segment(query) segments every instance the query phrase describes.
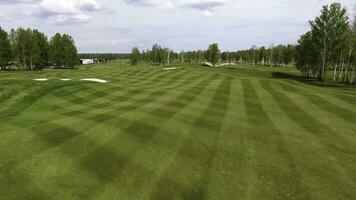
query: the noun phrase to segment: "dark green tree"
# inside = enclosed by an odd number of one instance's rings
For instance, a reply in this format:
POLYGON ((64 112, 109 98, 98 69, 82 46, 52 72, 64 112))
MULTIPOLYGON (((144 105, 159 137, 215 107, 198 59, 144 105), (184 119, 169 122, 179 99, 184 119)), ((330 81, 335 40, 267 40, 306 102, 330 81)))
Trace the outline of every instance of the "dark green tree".
POLYGON ((32 48, 33 56, 33 65, 38 69, 43 69, 48 65, 49 55, 49 45, 48 40, 44 33, 42 33, 37 30, 33 30, 32 35, 33 44, 32 48))
POLYGON ((207 51, 207 61, 209 62, 215 67, 218 62, 220 58, 220 54, 221 54, 217 43, 215 43, 210 45, 207 51))
POLYGON ((130 60, 131 60, 131 64, 133 65, 137 65, 141 60, 141 54, 140 50, 136 47, 135 46, 132 50, 130 60))
POLYGON ((7 32, 0 27, 0 68, 2 69, 6 68, 7 64, 11 61, 12 57, 12 53, 9 36, 8 36, 7 32))
POLYGON ((56 33, 50 40, 50 60, 53 66, 61 68, 64 67, 64 61, 65 53, 62 39, 62 35, 60 33, 56 33))
POLYGON ((71 68, 72 68, 77 64, 79 63, 78 54, 74 39, 69 35, 67 34, 63 34, 62 37, 62 42, 64 50, 64 67, 71 68))

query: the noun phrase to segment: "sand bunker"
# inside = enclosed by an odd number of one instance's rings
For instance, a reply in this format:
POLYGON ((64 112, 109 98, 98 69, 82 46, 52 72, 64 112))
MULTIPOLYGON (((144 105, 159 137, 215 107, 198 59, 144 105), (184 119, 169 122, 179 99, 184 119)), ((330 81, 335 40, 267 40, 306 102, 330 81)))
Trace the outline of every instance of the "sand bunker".
POLYGON ((93 78, 87 78, 85 79, 81 79, 81 81, 87 81, 94 82, 103 83, 107 83, 107 81, 105 80, 93 78))
POLYGON ((167 71, 171 70, 175 70, 176 68, 177 67, 174 67, 170 68, 163 68, 163 70, 167 71))
MULTIPOLYGON (((86 78, 84 79, 79 79, 82 81, 87 81, 101 83, 107 83, 108 81, 102 79, 92 78, 86 78)), ((35 81, 48 81, 48 79, 46 78, 41 78, 37 79, 32 79, 35 81)), ((73 79, 65 78, 61 78, 58 80, 65 81, 70 81, 73 79)))
POLYGON ((33 79, 36 81, 47 81, 49 79, 43 78, 39 79, 33 79))

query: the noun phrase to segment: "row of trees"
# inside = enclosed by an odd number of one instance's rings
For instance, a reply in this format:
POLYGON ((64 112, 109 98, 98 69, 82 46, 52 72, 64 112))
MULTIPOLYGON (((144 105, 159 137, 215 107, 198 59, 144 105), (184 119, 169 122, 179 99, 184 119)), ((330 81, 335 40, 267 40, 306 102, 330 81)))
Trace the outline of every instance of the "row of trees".
POLYGON ((228 60, 232 60, 242 64, 249 64, 254 66, 258 64, 259 65, 280 66, 289 65, 293 65, 295 60, 294 58, 296 49, 295 45, 289 45, 278 45, 276 46, 272 45, 268 48, 263 46, 259 48, 254 45, 249 49, 236 52, 228 53, 230 52, 225 52, 226 55, 224 57, 224 52, 222 57, 228 60))
POLYGON ((82 59, 94 59, 111 60, 128 59, 130 59, 130 54, 111 53, 110 53, 81 53, 77 55, 82 59))
POLYGON ((72 37, 66 34, 56 34, 49 40, 45 34, 35 29, 26 29, 20 28, 16 30, 13 29, 8 33, 0 27, 0 69, 6 69, 9 67, 32 70, 39 70, 50 67, 62 68, 71 67, 78 63, 77 50, 75 43, 72 37))
POLYGON ((168 65, 172 63, 192 63, 209 62, 213 65, 217 65, 215 64, 221 59, 221 54, 219 49, 218 44, 214 44, 210 45, 208 50, 204 51, 196 51, 182 52, 178 53, 171 50, 167 48, 164 48, 157 44, 156 44, 150 49, 142 52, 136 47, 132 49, 131 56, 131 63, 135 65, 141 62, 143 62, 158 65, 168 65))
POLYGON ((132 49, 131 56, 131 62, 136 65, 140 62, 144 62, 157 65, 173 63, 198 63, 209 62, 214 65, 218 62, 229 63, 249 64, 253 66, 258 65, 279 66, 294 65, 295 61, 296 49, 296 45, 278 45, 276 46, 272 45, 268 48, 264 47, 257 48, 257 46, 253 46, 249 49, 245 50, 230 52, 231 51, 220 52, 219 48, 217 44, 211 44, 207 50, 190 51, 177 53, 167 48, 162 48, 159 44, 154 44, 151 50, 141 51, 136 47, 132 49))
POLYGON ((255 46, 248 50, 244 50, 233 52, 226 51, 221 53, 217 44, 211 44, 207 50, 190 51, 177 53, 167 48, 162 48, 159 44, 154 44, 151 50, 141 51, 136 47, 132 49, 131 56, 131 60, 132 64, 137 64, 140 62, 144 62, 157 65, 173 63, 198 63, 209 62, 214 65, 218 62, 231 63, 235 63, 255 65, 267 65, 272 66, 293 65, 295 61, 296 45, 281 45, 275 46, 271 45, 269 48, 263 47, 258 48, 255 46))
POLYGON ((304 78, 314 78, 320 80, 325 80, 329 71, 333 71, 333 79, 336 81, 354 84, 355 82, 356 58, 356 13, 352 20, 350 20, 347 14, 347 10, 338 3, 332 3, 334 4, 324 6, 321 11, 321 15, 310 21, 311 30, 300 37, 296 49, 296 66, 301 71, 304 78))

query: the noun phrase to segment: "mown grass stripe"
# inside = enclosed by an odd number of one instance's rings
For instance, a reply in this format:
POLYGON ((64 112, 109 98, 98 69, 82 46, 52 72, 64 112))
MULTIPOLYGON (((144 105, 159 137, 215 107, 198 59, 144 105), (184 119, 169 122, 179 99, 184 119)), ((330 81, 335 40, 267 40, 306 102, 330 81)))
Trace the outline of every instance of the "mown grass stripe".
POLYGON ((254 189, 247 195, 252 199, 288 199, 292 197, 296 199, 308 199, 308 193, 303 187, 299 178, 299 173, 296 168, 295 163, 285 144, 282 134, 280 133, 264 110, 257 92, 249 80, 243 78, 242 82, 244 101, 246 112, 250 125, 247 131, 247 136, 248 146, 250 146, 251 160, 250 164, 253 171, 256 174, 251 181, 252 186, 254 189))
MULTIPOLYGON (((127 125, 123 130, 124 133, 134 136, 133 139, 141 144, 141 148, 131 151, 128 157, 130 158, 126 160, 126 165, 130 166, 134 165, 143 167, 145 165, 137 165, 134 160, 135 156, 146 149, 142 145, 145 147, 151 143, 155 139, 161 140, 161 137, 172 137, 164 134, 169 134, 152 125, 146 123, 143 121, 148 121, 148 119, 145 120, 145 115, 143 118, 132 122, 127 125), (135 137, 138 133, 141 137, 135 137), (156 138, 158 134, 160 134, 160 138, 156 138)), ((125 167, 121 170, 125 170, 125 174, 133 174, 138 169, 130 167, 125 167)), ((205 84, 209 79, 201 81, 190 88, 200 87, 203 83, 207 87, 205 84)), ((142 174, 145 177, 150 176, 150 170, 146 169, 146 173, 142 174)), ((157 143, 157 141, 153 142, 154 145, 162 145, 166 148, 168 147, 161 143, 157 143)), ((106 146, 112 146, 117 142, 114 140, 109 143, 113 143, 113 145, 103 145, 103 149, 106 146)), ((160 123, 162 123, 169 120, 169 117, 164 119, 160 120, 160 123)), ((138 179, 137 182, 141 182, 142 177, 136 177, 135 175, 135 179, 138 179)), ((122 188, 127 188, 127 183, 119 187, 122 188)), ((175 142, 179 140, 179 138, 174 139, 172 138, 175 142)), ((191 89, 186 89, 188 93, 191 89)), ((180 109, 184 109, 185 106, 180 108, 180 109)), ((169 116, 173 118, 173 115, 169 116)), ((118 137, 117 140, 121 140, 118 137)), ((171 146, 167 148, 172 148, 171 146)), ((120 180, 115 180, 122 182, 120 180)), ((129 187, 126 189, 131 189, 129 187)), ((120 149, 122 148, 116 147, 120 149)), ((103 170, 98 170, 101 171, 103 170)))
POLYGON ((204 199, 206 196, 207 188, 210 178, 211 168, 215 159, 217 149, 217 142, 223 122, 227 108, 231 86, 232 78, 224 78, 217 88, 214 95, 206 108, 196 120, 194 120, 194 127, 201 129, 202 132, 197 132, 192 129, 189 136, 185 138, 183 143, 179 149, 175 159, 171 166, 172 168, 161 177, 154 188, 151 199, 166 199, 172 197, 186 199, 204 199), (217 121, 212 125, 208 125, 204 120, 211 114, 212 110, 216 110, 218 107, 221 111, 217 116, 217 121), (190 164, 179 169, 175 166, 182 166, 179 164, 186 161, 190 162, 190 164), (185 183, 181 182, 175 178, 177 176, 184 176, 180 179, 186 179, 185 183), (205 139, 200 143, 195 142, 200 140, 203 136, 205 139), (188 174, 194 175, 194 177, 188 174))
MULTIPOLYGON (((312 94, 303 92, 299 92, 298 94, 302 95, 320 109, 330 114, 340 118, 351 123, 354 123, 356 118, 356 113, 352 112, 341 107, 328 101, 316 94, 312 94)), ((290 87, 283 83, 279 83, 279 84, 284 90, 286 92, 294 91, 296 89, 290 87)))
MULTIPOLYGON (((100 92, 100 93, 104 94, 99 97, 96 96, 99 94, 94 93, 92 98, 91 99, 97 100, 93 102, 94 104, 88 104, 90 105, 85 104, 87 98, 82 98, 77 96, 73 94, 76 91, 81 91, 80 86, 77 90, 73 91, 71 91, 70 96, 68 95, 63 95, 59 97, 61 97, 68 100, 69 103, 73 102, 77 102, 78 104, 87 108, 87 110, 93 110, 101 107, 105 107, 114 105, 117 103, 111 103, 114 102, 121 101, 125 101, 129 100, 136 95, 137 95, 144 92, 144 88, 140 89, 132 89, 122 95, 118 96, 112 95, 111 93, 107 93, 104 91, 100 92), (107 99, 107 102, 102 103, 94 103, 97 101, 101 99, 107 99)), ((52 111, 59 110, 63 110, 63 107, 67 108, 73 106, 69 104, 70 105, 62 105, 64 106, 62 107, 57 105, 50 106, 52 111)), ((118 87, 110 87, 105 90, 109 90, 119 89, 118 87)), ((184 74, 180 74, 174 77, 175 78, 182 76, 184 74)), ((152 83, 155 80, 151 80, 152 83)), ((91 87, 87 87, 88 90, 91 87)), ((123 91, 118 91, 121 92, 123 91)))
POLYGON ((356 97, 352 96, 337 94, 336 94, 332 95, 332 96, 346 102, 350 104, 356 105, 356 97))
MULTIPOLYGON (((319 144, 323 149, 323 153, 327 155, 332 155, 335 162, 329 161, 334 164, 333 166, 337 165, 337 167, 342 169, 350 174, 349 178, 355 180, 356 176, 351 173, 356 164, 348 162, 353 159, 353 155, 356 154, 354 147, 354 141, 351 141, 341 134, 336 132, 331 128, 310 115, 310 114, 301 108, 289 97, 283 92, 278 91, 273 87, 271 82, 263 80, 259 80, 264 89, 269 92, 274 99, 278 104, 283 112, 293 121, 313 136, 313 141, 319 144)), ((331 173, 330 168, 327 167, 320 171, 324 173, 331 173)), ((322 179, 326 181, 331 184, 332 180, 322 179)), ((313 177, 314 179, 319 177, 313 177)))
MULTIPOLYGON (((116 166, 124 160, 120 159, 116 162, 112 159, 121 158, 110 150, 105 147, 104 146, 111 146, 109 145, 105 145, 101 148, 93 153, 91 157, 89 155, 82 160, 83 164, 91 169, 92 169, 93 166, 95 168, 93 170, 98 168, 99 166, 93 164, 96 163, 96 159, 94 163, 93 159, 97 156, 93 156, 99 154, 101 158, 103 158, 103 156, 107 156, 109 157, 104 157, 109 159, 110 163, 108 163, 104 162, 103 159, 100 159, 101 164, 102 162, 106 163, 102 166, 105 167, 112 166, 116 166)), ((71 138, 76 136, 75 132, 68 130, 66 131, 70 133, 73 132, 73 134, 69 134, 69 137, 64 137, 66 138, 61 137, 57 138, 55 133, 53 136, 54 138, 53 137, 49 135, 45 137, 45 141, 49 142, 53 145, 58 142, 61 144, 69 139, 73 139, 71 138)), ((100 174, 98 174, 100 179, 101 184, 107 181, 111 182, 111 178, 114 177, 115 171, 109 170, 111 168, 107 168, 105 169, 100 169, 99 171, 95 170, 100 174), (111 174, 107 176, 106 175, 106 174, 111 174)), ((152 130, 150 125, 145 125, 143 130, 147 131, 152 130)), ((66 152, 70 154, 73 153, 70 147, 69 149, 67 145, 65 151, 66 152)), ((91 142, 86 139, 84 139, 84 143, 93 145, 93 142, 91 142)), ((125 119, 120 119, 121 125, 125 123, 125 119)), ((56 132, 62 128, 57 128, 53 131, 56 132)), ((111 117, 107 118, 104 117, 104 121, 108 119, 112 119, 111 117)), ((98 122, 98 118, 95 118, 94 122, 98 122)), ((75 151, 75 155, 80 155, 80 153, 76 152, 75 151)), ((40 134, 43 135, 47 135, 45 132, 44 134, 40 134)), ((81 142, 83 140, 82 136, 81 138, 81 142)), ((112 168, 114 169, 112 170, 116 169, 118 168, 112 168)))
MULTIPOLYGON (((121 105, 121 102, 127 102, 133 99, 134 97, 144 93, 149 92, 144 90, 144 88, 140 89, 132 89, 123 94, 122 95, 111 98, 110 97, 111 101, 107 103, 102 103, 96 104, 89 106, 84 110, 84 109, 80 110, 76 110, 70 113, 71 114, 75 115, 81 113, 86 114, 90 111, 101 107, 105 107, 109 106, 113 109, 111 110, 118 109, 125 109, 126 107, 121 105)), ((166 85, 167 82, 162 82, 160 87, 156 87, 156 90, 153 91, 151 97, 155 99, 154 94, 156 94, 159 89, 159 92, 164 90, 165 89, 166 89, 165 93, 170 89, 174 88, 178 86, 179 88, 179 85, 166 85)), ((143 99, 141 99, 135 100, 136 106, 143 105, 141 104, 150 100, 146 98, 143 99)), ((171 77, 169 81, 173 83, 176 80, 174 79, 181 76, 184 74, 178 74, 177 76, 171 77)), ((52 109, 59 110, 65 110, 64 108, 59 106, 54 106, 56 107, 52 109)), ((132 108, 132 106, 126 108, 128 109, 128 110, 132 108)), ((184 81, 182 85, 183 85, 188 82, 184 81)))
POLYGON ((20 101, 17 102, 9 108, 1 113, 0 114, 0 119, 3 120, 9 120, 17 116, 21 113, 26 109, 32 105, 41 98, 47 95, 51 92, 55 91, 64 87, 66 87, 70 86, 70 84, 66 84, 60 85, 62 84, 54 85, 41 86, 38 88, 36 88, 27 95, 20 101))
MULTIPOLYGON (((119 119, 123 121, 128 121, 112 114, 116 113, 115 111, 111 111, 112 115, 111 115, 108 113, 97 115, 86 117, 83 118, 86 120, 88 120, 93 122, 97 122, 104 123, 108 120, 119 119)), ((143 102, 140 106, 146 105, 152 102, 157 98, 162 95, 166 93, 167 92, 162 92, 158 89, 157 91, 153 92, 149 95, 145 97, 142 101, 143 102), (155 97, 156 98, 151 98, 151 97, 155 97)), ((41 128, 41 126, 37 126, 32 130, 36 133, 40 133, 44 131, 45 133, 43 134, 46 134, 46 129, 41 128)), ((131 108, 119 114, 123 115, 125 112, 134 111, 132 110, 137 109, 140 107, 129 107, 131 108)), ((69 132, 69 130, 64 127, 62 128, 58 128, 54 130, 61 130, 61 129, 65 130, 69 132)), ((67 116, 71 116, 74 114, 72 113, 67 113, 66 117, 67 116)), ((179 82, 176 84, 185 84, 185 81, 184 81, 180 83, 179 82)), ((50 122, 43 122, 43 125, 45 125, 50 122)), ((113 123, 115 127, 117 126, 116 122, 114 123, 113 123)), ((62 143, 66 141, 67 140, 64 140, 59 143, 62 143)), ((88 114, 85 112, 83 113, 80 114, 88 114)), ((81 112, 79 110, 78 112, 79 114, 81 112)), ((53 127, 57 127, 55 126, 53 125, 53 127)), ((55 134, 54 137, 56 137, 55 134)), ((90 127, 93 128, 95 127, 90 127)), ((69 134, 72 135, 74 134, 69 134)))

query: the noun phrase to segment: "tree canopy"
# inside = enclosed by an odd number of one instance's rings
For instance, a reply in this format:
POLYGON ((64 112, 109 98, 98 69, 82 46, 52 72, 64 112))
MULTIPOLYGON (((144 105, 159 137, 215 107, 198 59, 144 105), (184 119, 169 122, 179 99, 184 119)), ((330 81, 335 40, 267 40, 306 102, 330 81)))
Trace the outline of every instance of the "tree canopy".
POLYGON ((7 32, 0 27, 0 68, 1 68, 5 67, 8 62, 11 61, 12 57, 11 49, 10 40, 8 36, 7 32))
POLYGON ((220 51, 217 43, 215 43, 210 45, 207 51, 207 60, 215 67, 218 62, 219 61, 221 52, 220 51))
MULTIPOLYGON (((302 76, 306 78, 315 78, 319 80, 325 80, 327 72, 330 70, 334 70, 334 80, 344 82, 354 82, 353 78, 349 79, 349 71, 355 68, 355 62, 352 60, 355 46, 354 44, 355 32, 355 28, 350 27, 350 22, 346 8, 342 7, 340 3, 334 3, 332 4, 323 6, 320 16, 316 17, 313 21, 310 21, 311 30, 303 35, 298 42, 296 54, 296 60, 297 68, 302 71, 302 76), (309 76, 311 72, 313 76, 309 76)), ((356 26, 354 21, 353 27, 356 26)))
POLYGON ((141 54, 140 50, 136 47, 135 46, 132 50, 131 56, 131 60, 130 58, 132 64, 135 65, 137 65, 141 60, 141 54))
POLYGON ((39 70, 50 67, 72 67, 78 63, 77 50, 73 38, 66 34, 62 35, 58 33, 53 36, 49 41, 47 36, 43 33, 37 30, 19 28, 16 30, 12 29, 9 34, 0 28, 0 63, 3 70, 10 66, 24 69, 35 70, 39 70))

